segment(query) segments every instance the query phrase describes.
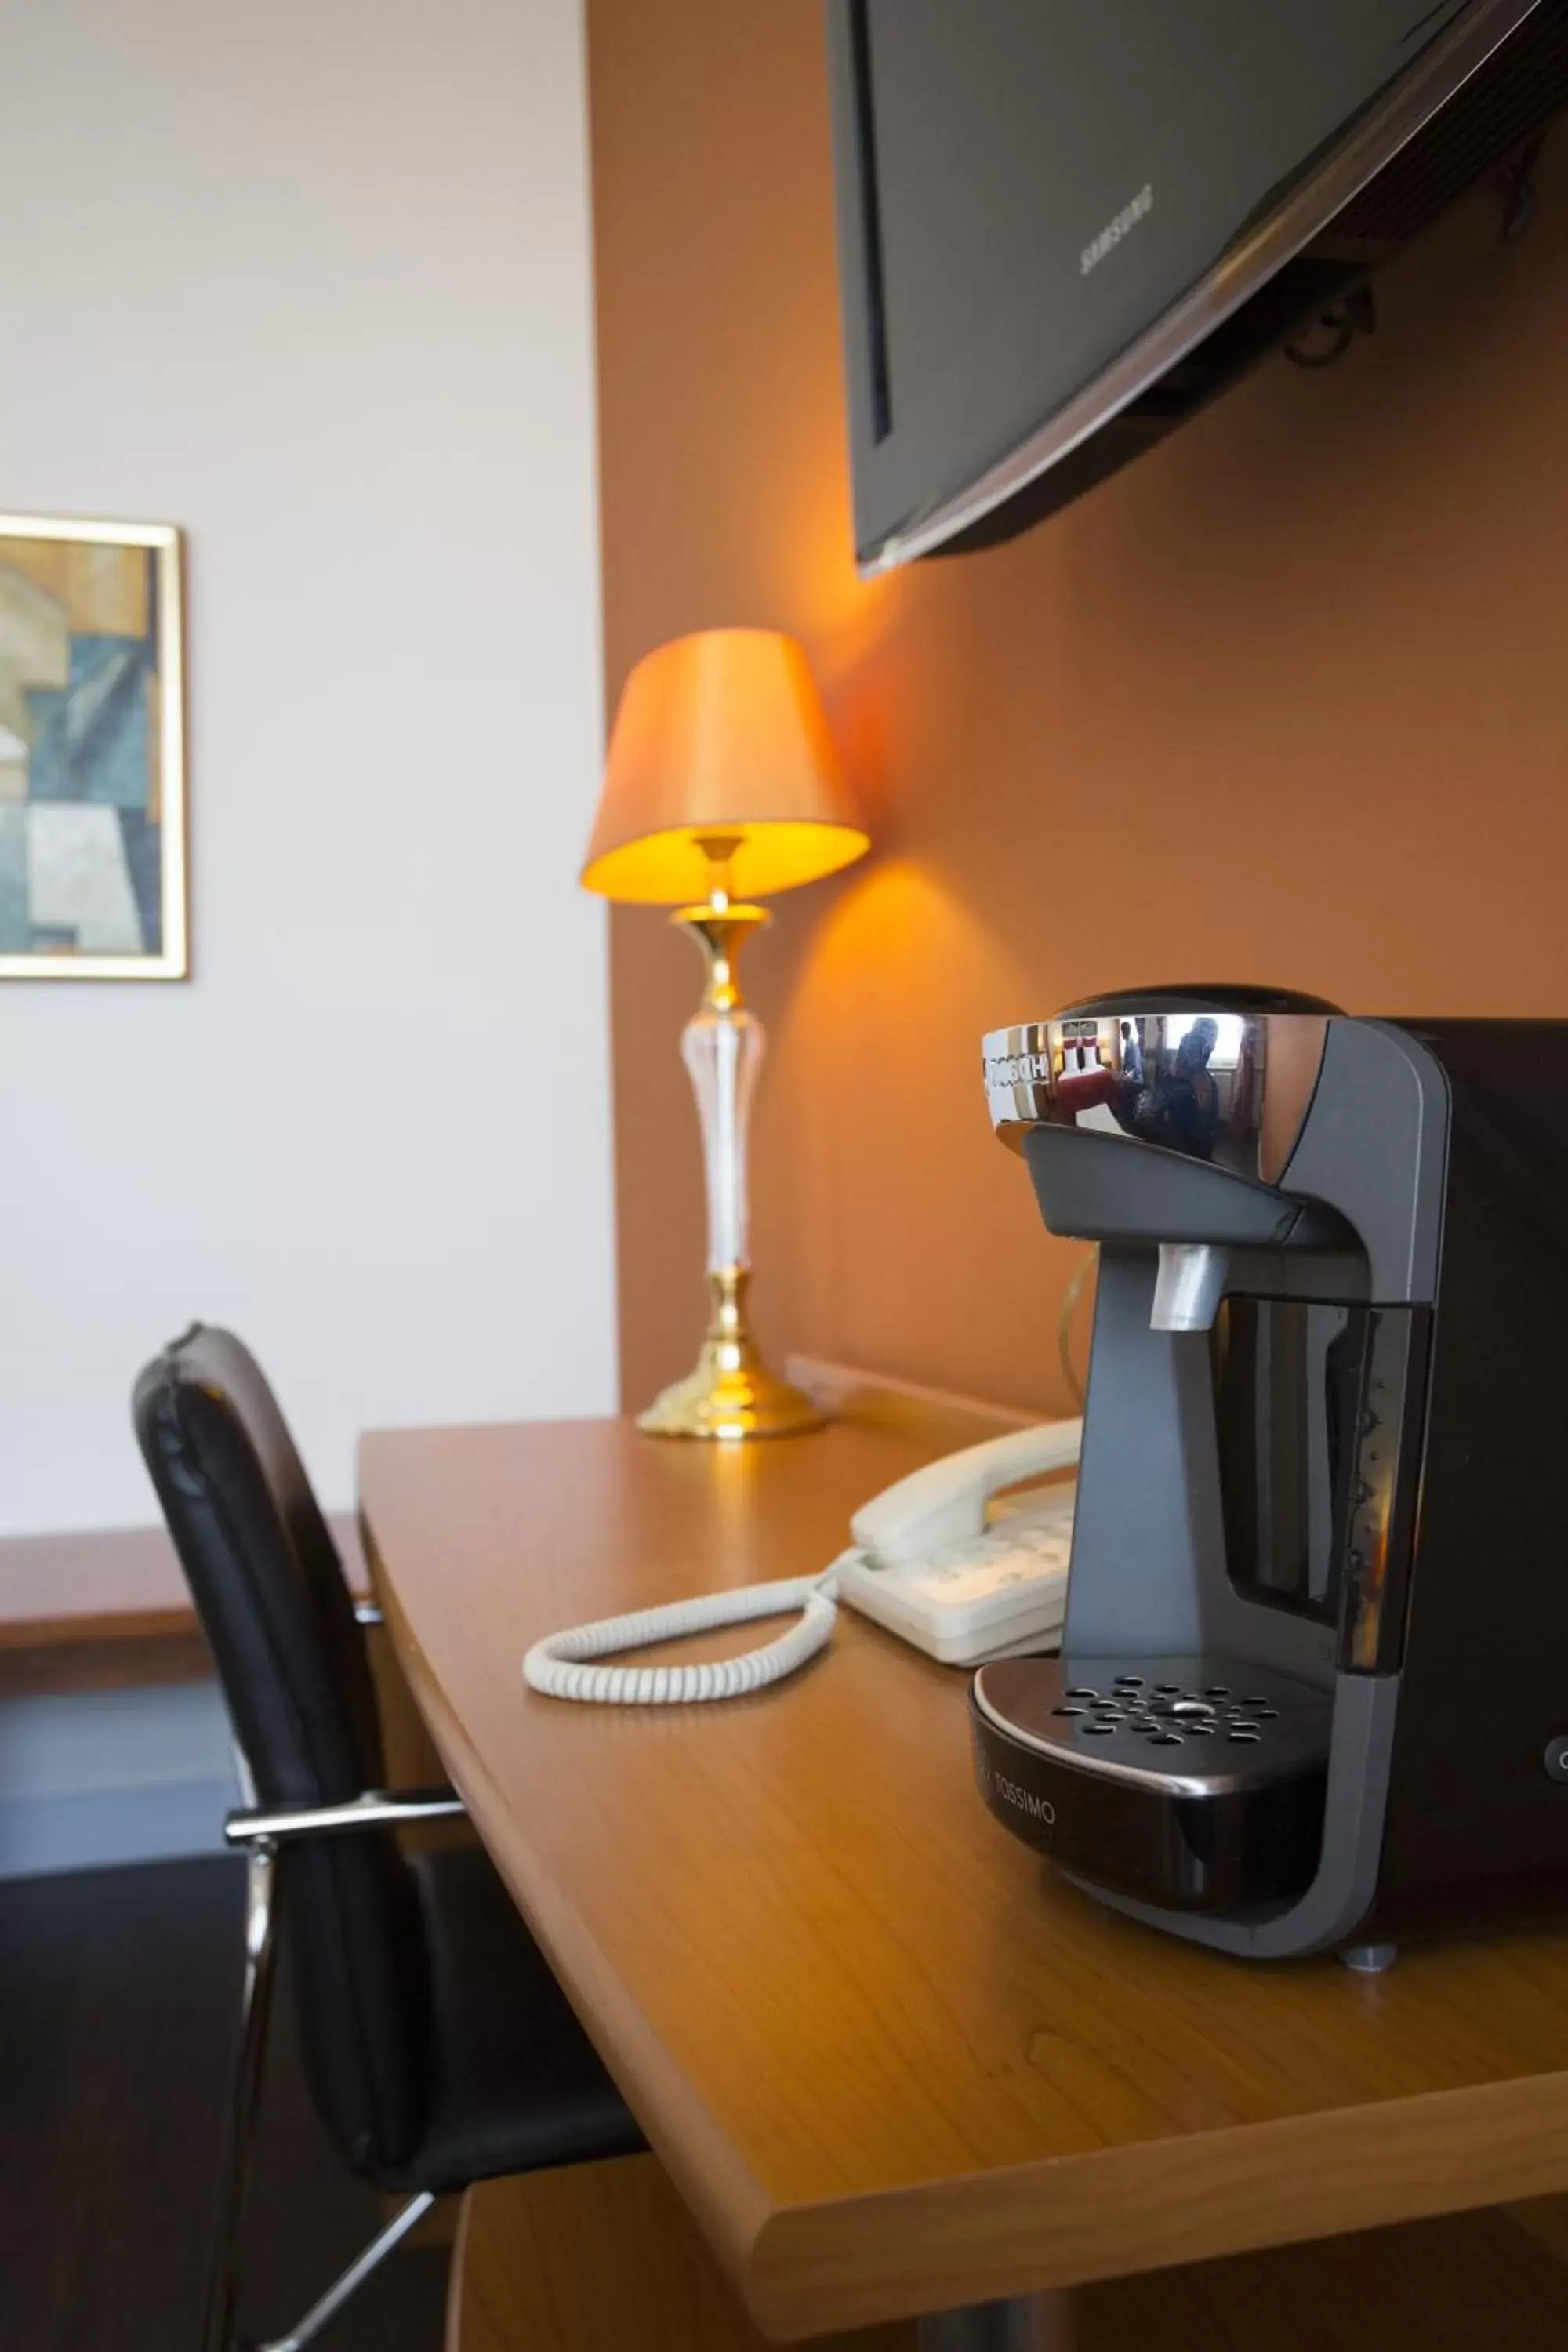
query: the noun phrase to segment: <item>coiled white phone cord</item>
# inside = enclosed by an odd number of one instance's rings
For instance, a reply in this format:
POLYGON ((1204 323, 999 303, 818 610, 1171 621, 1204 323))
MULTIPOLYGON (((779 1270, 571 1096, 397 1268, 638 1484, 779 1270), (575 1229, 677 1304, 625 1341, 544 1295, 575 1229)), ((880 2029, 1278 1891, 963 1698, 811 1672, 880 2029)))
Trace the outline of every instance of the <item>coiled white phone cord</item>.
POLYGON ((631 1612, 546 1637, 533 1645, 523 1659, 523 1673, 531 1688, 552 1697, 592 1703, 672 1704, 726 1699, 763 1689, 795 1672, 820 1651, 830 1639, 837 1618, 836 1583, 843 1555, 826 1571, 631 1612), (794 1611, 799 1622, 773 1641, 731 1659, 671 1667, 624 1667, 591 1663, 615 1653, 794 1611))

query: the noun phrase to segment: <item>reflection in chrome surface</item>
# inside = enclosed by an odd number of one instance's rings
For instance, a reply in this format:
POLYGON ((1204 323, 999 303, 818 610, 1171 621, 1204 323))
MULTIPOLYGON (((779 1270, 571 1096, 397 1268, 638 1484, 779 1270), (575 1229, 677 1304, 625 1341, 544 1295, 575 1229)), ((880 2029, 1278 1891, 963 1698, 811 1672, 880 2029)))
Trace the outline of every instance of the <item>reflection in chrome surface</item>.
POLYGON ((1294 1147, 1317 1080, 1331 1013, 1328 1008, 1278 1012, 1212 1002, 1189 1004, 1163 992, 1098 999, 1047 1020, 992 1032, 983 1043, 988 1106, 996 1132, 1016 1149, 1028 1128, 1046 1122, 1099 1129, 1271 1183, 1278 1181, 1294 1147))

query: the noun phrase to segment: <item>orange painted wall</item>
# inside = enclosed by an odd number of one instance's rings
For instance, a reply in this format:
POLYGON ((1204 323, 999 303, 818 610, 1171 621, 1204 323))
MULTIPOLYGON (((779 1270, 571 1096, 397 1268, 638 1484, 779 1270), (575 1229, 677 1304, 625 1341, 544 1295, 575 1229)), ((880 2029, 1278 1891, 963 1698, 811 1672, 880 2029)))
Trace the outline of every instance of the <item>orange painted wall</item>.
MULTIPOLYGON (((590 0, 608 689, 657 641, 711 623, 778 625, 804 637, 874 814, 879 854, 845 877, 778 902, 776 928, 752 950, 751 992, 772 1038, 755 1141, 756 1314, 765 1339, 1025 1405, 1062 1403, 1053 1327, 1074 1251, 1042 1234, 1021 1168, 991 1139, 977 1076, 980 1034, 1097 987, 1173 977, 1258 979, 1324 992, 1355 1010, 1568 1013, 1568 174, 1552 155, 1534 229, 1505 247, 1495 198, 1482 191, 1383 279, 1378 336, 1324 375, 1275 362, 1142 465, 1011 547, 862 584, 850 562, 822 25, 816 5, 735 6, 735 0, 590 0)), ((615 916, 613 987, 625 1389, 633 1405, 692 1360, 702 1314, 700 1165, 676 1037, 699 979, 691 951, 648 911, 615 916)))

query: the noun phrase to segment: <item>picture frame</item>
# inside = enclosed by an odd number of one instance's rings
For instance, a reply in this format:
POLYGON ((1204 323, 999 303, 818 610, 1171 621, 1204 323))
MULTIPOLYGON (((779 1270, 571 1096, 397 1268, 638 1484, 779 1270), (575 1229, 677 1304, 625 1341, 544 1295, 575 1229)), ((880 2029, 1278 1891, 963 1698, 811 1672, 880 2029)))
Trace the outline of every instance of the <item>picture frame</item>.
POLYGON ((0 981, 184 980, 189 974, 183 536, 174 525, 0 514, 0 981))

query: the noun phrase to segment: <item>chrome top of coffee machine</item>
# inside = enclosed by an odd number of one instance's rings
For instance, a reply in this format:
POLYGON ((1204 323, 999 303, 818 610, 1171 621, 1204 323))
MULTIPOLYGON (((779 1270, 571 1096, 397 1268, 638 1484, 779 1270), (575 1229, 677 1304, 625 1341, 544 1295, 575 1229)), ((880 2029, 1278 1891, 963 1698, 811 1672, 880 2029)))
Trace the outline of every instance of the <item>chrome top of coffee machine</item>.
POLYGON ((1109 995, 984 1039, 984 1080, 995 1130, 1026 1161, 1048 1230, 1100 1244, 1098 1294, 1062 1658, 1001 1661, 975 1675, 971 1717, 980 1789, 999 1819, 1109 1903, 1185 1936, 1247 1957, 1286 1957, 1330 1948, 1376 1966, 1406 1931, 1484 1922, 1521 1897, 1568 1896, 1568 1573, 1561 1495, 1568 1390, 1568 1024, 1352 1019, 1320 1000, 1252 989, 1177 986, 1109 995))

